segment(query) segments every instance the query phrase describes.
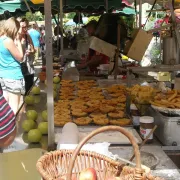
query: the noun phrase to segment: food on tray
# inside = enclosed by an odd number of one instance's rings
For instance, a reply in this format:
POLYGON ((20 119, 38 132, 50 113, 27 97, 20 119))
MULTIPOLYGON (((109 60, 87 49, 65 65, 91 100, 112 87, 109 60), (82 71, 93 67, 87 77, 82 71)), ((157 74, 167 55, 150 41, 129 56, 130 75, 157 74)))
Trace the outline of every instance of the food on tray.
POLYGON ((91 113, 97 111, 97 107, 90 107, 84 106, 86 107, 82 108, 82 111, 87 113, 91 113))
POLYGON ((80 117, 82 118, 78 118, 74 119, 74 123, 76 123, 78 125, 87 125, 91 123, 92 122, 92 118, 88 117, 80 117))
POLYGON ((66 114, 70 115, 70 110, 68 109, 55 109, 54 112, 54 114, 60 114, 61 115, 66 114))
POLYGON ((110 119, 109 122, 112 126, 113 125, 124 126, 132 124, 132 121, 131 120, 126 118, 121 118, 123 119, 110 119))
POLYGON ((86 103, 87 106, 92 107, 92 106, 95 107, 95 106, 98 107, 100 106, 101 102, 100 100, 91 100, 87 102, 86 103))
POLYGON ((122 94, 126 92, 126 87, 122 85, 113 85, 113 86, 106 88, 107 92, 110 94, 118 93, 122 94))
POLYGON ((176 90, 171 90, 163 93, 159 93, 155 96, 154 101, 151 101, 151 104, 155 106, 167 108, 178 109, 180 109, 180 91, 176 90))
POLYGON ((152 101, 157 92, 158 91, 153 88, 149 86, 144 86, 136 85, 134 86, 133 87, 128 89, 129 92, 131 96, 133 102, 141 104, 150 104, 150 101, 152 101))
POLYGON ((124 111, 125 107, 126 97, 126 87, 122 85, 112 85, 114 86, 103 89, 97 86, 96 81, 92 80, 83 81, 75 82, 64 80, 60 81, 60 87, 59 96, 60 100, 57 102, 55 102, 54 108, 55 116, 55 120, 61 125, 65 124, 65 122, 70 121, 74 118, 74 122, 78 125, 85 125, 89 124, 93 122, 98 125, 105 125, 109 124, 109 117, 112 120, 116 120, 125 117, 124 111), (110 96, 107 96, 107 92, 108 94, 110 96))
POLYGON ((111 118, 118 119, 119 118, 123 118, 124 116, 125 115, 123 111, 118 111, 120 112, 114 112, 108 113, 108 116, 111 118))
POLYGON ((61 96, 60 94, 59 98, 62 100, 74 100, 76 97, 73 95, 69 96, 67 95, 61 96))
POLYGON ((95 116, 94 118, 93 116, 93 122, 98 125, 108 125, 109 123, 109 119, 106 117, 99 116, 95 116))
POLYGON ((113 112, 115 109, 115 107, 107 105, 101 105, 99 108, 102 113, 106 113, 113 112))
POLYGON ((71 119, 67 119, 61 118, 63 119, 58 118, 60 119, 55 119, 55 122, 54 122, 56 126, 64 126, 66 123, 71 122, 73 121, 71 119))
POLYGON ((72 116, 78 117, 82 117, 87 116, 87 113, 82 111, 82 109, 72 109, 72 116))
POLYGON ((98 112, 94 112, 89 115, 89 116, 93 118, 96 117, 106 118, 107 116, 108 115, 98 112))

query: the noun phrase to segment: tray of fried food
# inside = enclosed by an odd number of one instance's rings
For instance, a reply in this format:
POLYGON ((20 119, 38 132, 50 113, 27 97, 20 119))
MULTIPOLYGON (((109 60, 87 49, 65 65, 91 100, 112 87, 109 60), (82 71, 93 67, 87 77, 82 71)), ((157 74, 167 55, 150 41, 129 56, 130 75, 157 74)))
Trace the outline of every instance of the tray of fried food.
POLYGON ((138 104, 150 104, 150 103, 154 98, 154 97, 157 93, 159 91, 149 86, 145 86, 135 85, 133 87, 129 88, 127 88, 127 90, 131 97, 132 101, 138 104))
POLYGON ((88 113, 83 111, 84 110, 80 108, 78 109, 73 107, 73 109, 71 106, 71 112, 72 116, 76 118, 79 117, 84 117, 88 116, 88 113))
POLYGON ((74 95, 60 95, 59 98, 61 100, 73 100, 77 97, 74 95))
POLYGON ((109 124, 111 125, 124 126, 132 125, 132 120, 127 118, 123 118, 119 119, 109 119, 109 124))
POLYGON ((84 91, 84 93, 78 93, 77 91, 77 97, 81 99, 84 99, 85 101, 96 100, 101 100, 105 99, 105 98, 102 93, 103 92, 94 92, 84 91))
POLYGON ((98 86, 97 85, 96 81, 92 80, 86 80, 84 81, 80 81, 76 83, 76 87, 80 90, 84 90, 94 87, 98 86))
POLYGON ((61 96, 68 95, 74 95, 75 94, 74 89, 68 88, 61 88, 60 90, 60 94, 61 96))
POLYGON ((111 87, 105 88, 103 89, 105 90, 110 94, 121 93, 125 93, 126 91, 126 86, 122 85, 112 85, 111 87))
POLYGON ((95 116, 93 119, 93 122, 94 124, 104 126, 109 124, 109 119, 106 117, 99 116, 95 116))
POLYGON ((66 123, 71 122, 72 122, 72 119, 70 115, 66 114, 55 114, 54 117, 54 122, 55 126, 64 126, 66 123))
POLYGON ((71 101, 70 105, 71 109, 71 111, 74 111, 76 109, 82 109, 86 108, 85 101, 81 100, 73 100, 75 101, 71 101))
POLYGON ((121 110, 115 110, 117 111, 109 112, 108 115, 109 119, 119 119, 125 117, 125 112, 121 110))
POLYGON ((82 126, 88 125, 92 122, 92 118, 88 117, 79 117, 81 118, 76 118, 72 121, 76 124, 82 126))
POLYGON ((101 126, 105 125, 108 125, 109 123, 109 119, 107 118, 107 114, 105 113, 100 112, 98 109, 94 112, 93 112, 89 115, 92 119, 94 124, 99 125, 103 125, 101 126))
POLYGON ((76 118, 80 117, 84 117, 88 115, 88 112, 82 111, 87 107, 85 101, 81 100, 75 100, 73 101, 72 101, 70 105, 71 105, 71 112, 72 116, 76 118))
POLYGON ((54 108, 60 108, 65 107, 66 108, 70 108, 70 101, 68 100, 58 100, 58 101, 54 103, 54 108))
POLYGON ((61 86, 61 88, 69 87, 70 88, 74 88, 75 86, 75 85, 72 80, 61 80, 60 84, 61 86))
POLYGON ((75 91, 73 88, 69 88, 67 87, 65 88, 61 88, 59 92, 60 92, 61 95, 66 95, 66 94, 70 95, 74 94, 74 90, 75 91))
POLYGON ((168 91, 163 93, 159 93, 155 96, 153 101, 151 101, 151 106, 155 109, 161 112, 174 115, 180 115, 180 90, 170 90, 168 91))

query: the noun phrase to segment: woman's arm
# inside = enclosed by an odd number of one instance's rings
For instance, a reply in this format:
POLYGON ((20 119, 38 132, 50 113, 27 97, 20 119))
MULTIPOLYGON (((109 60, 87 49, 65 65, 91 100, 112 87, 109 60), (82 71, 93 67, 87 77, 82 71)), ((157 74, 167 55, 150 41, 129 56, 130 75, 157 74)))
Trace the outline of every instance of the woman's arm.
POLYGON ((16 60, 21 61, 23 60, 24 52, 23 54, 22 44, 21 46, 20 38, 17 38, 16 41, 16 46, 13 40, 9 38, 5 40, 4 43, 5 47, 9 50, 12 55, 16 60))
POLYGON ((29 43, 30 47, 29 53, 34 54, 35 52, 34 46, 31 38, 29 34, 27 34, 27 39, 29 43))

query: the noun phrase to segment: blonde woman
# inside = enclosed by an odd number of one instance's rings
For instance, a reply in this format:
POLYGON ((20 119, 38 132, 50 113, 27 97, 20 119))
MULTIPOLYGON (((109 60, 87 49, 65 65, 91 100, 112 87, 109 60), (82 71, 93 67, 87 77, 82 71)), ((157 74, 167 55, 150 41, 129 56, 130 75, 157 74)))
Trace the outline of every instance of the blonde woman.
POLYGON ((0 37, 3 33, 3 28, 5 20, 1 20, 0 23, 0 37))
POLYGON ((25 86, 23 74, 22 74, 20 62, 23 60, 23 56, 24 56, 22 47, 20 34, 18 32, 20 28, 20 25, 18 21, 14 18, 10 18, 4 22, 3 31, 2 35, 0 37, 0 83, 2 87, 4 96, 7 101, 15 114, 18 110, 20 101, 20 97, 22 93, 23 95, 25 91, 25 86), (16 45, 14 42, 16 39, 16 45))

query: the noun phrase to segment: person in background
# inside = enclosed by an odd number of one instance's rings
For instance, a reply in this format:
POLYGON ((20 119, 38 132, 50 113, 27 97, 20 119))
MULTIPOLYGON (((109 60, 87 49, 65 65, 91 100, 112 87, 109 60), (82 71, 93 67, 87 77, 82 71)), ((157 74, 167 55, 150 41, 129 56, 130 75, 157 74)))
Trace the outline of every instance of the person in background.
POLYGON ((34 55, 35 51, 33 43, 31 38, 29 34, 28 33, 28 27, 29 23, 27 19, 25 18, 18 18, 19 23, 20 21, 20 26, 21 28, 19 32, 21 35, 21 42, 24 53, 24 56, 23 61, 21 65, 23 76, 24 74, 25 84, 25 95, 27 95, 27 94, 32 87, 34 83, 34 72, 35 74, 33 62, 34 62, 34 55))
POLYGON ((5 98, 9 104, 15 115, 19 108, 20 98, 21 94, 24 94, 25 90, 25 84, 23 75, 21 70, 21 66, 20 62, 24 61, 23 60, 24 55, 21 43, 21 36, 18 32, 20 28, 20 23, 14 18, 10 18, 4 22, 3 31, 0 37, 0 83, 3 90, 3 94, 5 98), (16 41, 16 44, 13 42, 16 41))
MULTIPOLYGON (((84 69, 87 68, 91 71, 89 72, 97 72, 97 67, 101 64, 108 64, 109 62, 109 57, 107 57, 107 56, 97 52, 94 50, 89 48, 88 56, 87 57, 85 61, 81 61, 83 62, 76 67, 80 70, 80 69, 84 69)), ((87 32, 89 37, 93 36, 95 32, 97 24, 97 21, 93 20, 91 21, 85 26, 84 27, 87 32)), ((85 31, 84 32, 86 35, 85 31)))
POLYGON ((40 28, 41 37, 40 38, 40 43, 41 51, 42 53, 45 49, 45 28, 46 27, 42 26, 40 28))
POLYGON ((38 32, 36 24, 33 24, 32 27, 28 32, 33 42, 34 47, 36 51, 35 54, 34 64, 36 64, 38 59, 40 58, 40 41, 41 35, 39 31, 38 32))
POLYGON ((16 124, 15 115, 13 111, 6 100, 3 95, 3 92, 1 86, 0 87, 0 120, 0 149, 7 147, 14 141, 16 134, 16 124))
POLYGON ((87 56, 88 54, 90 41, 90 37, 93 36, 97 25, 97 21, 93 20, 91 21, 86 25, 81 28, 78 33, 77 38, 77 51, 81 59, 82 59, 82 56, 87 56))

